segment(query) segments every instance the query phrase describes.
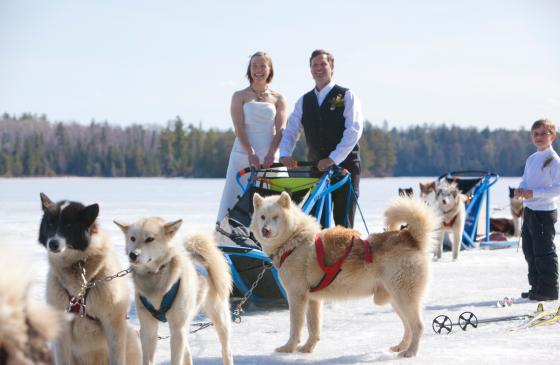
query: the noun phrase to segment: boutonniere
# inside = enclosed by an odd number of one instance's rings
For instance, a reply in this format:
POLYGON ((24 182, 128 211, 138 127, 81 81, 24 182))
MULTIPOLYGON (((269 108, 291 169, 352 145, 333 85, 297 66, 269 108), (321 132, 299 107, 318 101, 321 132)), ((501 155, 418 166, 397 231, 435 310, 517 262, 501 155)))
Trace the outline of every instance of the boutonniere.
POLYGON ((344 99, 342 95, 340 94, 336 95, 338 96, 332 98, 330 102, 330 110, 333 111, 337 108, 339 107, 343 107, 344 105, 344 99))
POLYGON ((554 159, 555 158, 551 155, 552 156, 547 157, 544 161, 541 167, 541 170, 544 170, 554 159))

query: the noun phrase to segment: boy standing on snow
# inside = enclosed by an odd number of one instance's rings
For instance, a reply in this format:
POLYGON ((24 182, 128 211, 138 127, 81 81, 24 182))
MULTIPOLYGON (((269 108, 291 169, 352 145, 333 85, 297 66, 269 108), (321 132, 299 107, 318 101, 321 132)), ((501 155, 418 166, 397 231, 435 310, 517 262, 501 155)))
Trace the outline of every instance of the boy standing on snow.
POLYGON ((522 246, 524 255, 528 265, 528 280, 531 287, 529 291, 521 294, 523 298, 540 301, 554 300, 558 299, 558 259, 554 244, 555 232, 554 224, 557 220, 557 212, 555 201, 560 194, 560 158, 552 147, 552 143, 557 137, 555 125, 551 120, 542 119, 533 123, 531 130, 532 141, 538 150, 528 158, 526 162, 523 177, 518 189, 514 191, 515 196, 524 198, 524 208, 522 232, 522 246))

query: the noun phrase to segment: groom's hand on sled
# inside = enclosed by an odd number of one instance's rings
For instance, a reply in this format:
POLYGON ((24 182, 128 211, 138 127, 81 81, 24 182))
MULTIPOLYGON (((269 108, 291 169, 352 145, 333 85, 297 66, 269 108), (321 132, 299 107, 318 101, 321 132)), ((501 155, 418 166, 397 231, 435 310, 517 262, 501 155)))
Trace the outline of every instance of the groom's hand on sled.
POLYGON ((293 168, 297 166, 297 164, 295 160, 290 156, 285 156, 280 158, 280 163, 289 168, 293 168))
POLYGON ((330 158, 324 158, 326 159, 319 160, 318 164, 317 162, 317 167, 319 171, 325 171, 331 166, 335 164, 335 162, 330 158))

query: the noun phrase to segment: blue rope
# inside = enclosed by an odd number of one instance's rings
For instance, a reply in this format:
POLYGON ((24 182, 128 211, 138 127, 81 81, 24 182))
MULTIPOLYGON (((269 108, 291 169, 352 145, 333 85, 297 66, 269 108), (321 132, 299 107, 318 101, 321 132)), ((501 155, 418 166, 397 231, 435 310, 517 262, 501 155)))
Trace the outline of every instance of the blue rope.
MULTIPOLYGON (((357 207, 363 222, 365 228, 368 235, 370 234, 369 230, 367 225, 362 211, 360 206, 358 202, 358 197, 353 188, 353 186, 351 183, 351 179, 350 177, 349 188, 349 192, 351 191, 353 194, 356 201, 356 205, 357 207)), ((349 201, 347 201, 347 205, 349 206, 349 201)))

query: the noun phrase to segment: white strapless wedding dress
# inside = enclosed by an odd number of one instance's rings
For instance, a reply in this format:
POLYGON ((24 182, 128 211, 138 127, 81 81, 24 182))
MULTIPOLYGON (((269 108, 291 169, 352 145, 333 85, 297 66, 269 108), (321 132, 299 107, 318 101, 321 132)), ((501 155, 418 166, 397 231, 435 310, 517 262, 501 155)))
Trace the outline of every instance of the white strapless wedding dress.
MULTIPOLYGON (((245 129, 249 142, 255 151, 261 163, 268 152, 273 138, 276 109, 273 103, 251 101, 244 104, 243 106, 245 129)), ((221 222, 227 212, 237 201, 237 196, 242 194, 242 190, 236 180, 236 174, 242 169, 248 167, 248 155, 236 138, 231 152, 227 170, 226 179, 219 210, 217 218, 217 222, 221 222)), ((241 177, 241 183, 245 186, 248 178, 248 174, 241 177)), ((275 157, 275 162, 278 161, 279 153, 277 150, 275 157)))

